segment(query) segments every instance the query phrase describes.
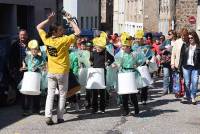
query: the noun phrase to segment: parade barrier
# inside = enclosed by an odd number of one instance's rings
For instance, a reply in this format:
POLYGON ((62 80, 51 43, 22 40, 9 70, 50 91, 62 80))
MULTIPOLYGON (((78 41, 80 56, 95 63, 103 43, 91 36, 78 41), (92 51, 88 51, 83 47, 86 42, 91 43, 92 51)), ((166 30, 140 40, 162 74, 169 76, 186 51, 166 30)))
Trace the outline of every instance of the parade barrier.
POLYGON ((86 88, 89 89, 104 89, 106 88, 105 83, 105 78, 104 69, 102 68, 88 68, 87 79, 87 83, 86 88))
POLYGON ((123 73, 119 73, 118 76, 118 94, 127 94, 138 93, 137 87, 136 83, 135 74, 134 72, 127 72, 123 73))
POLYGON ((23 78, 22 83, 22 87, 20 91, 22 94, 29 95, 40 95, 41 92, 40 91, 41 74, 40 73, 32 72, 25 72, 23 78))
MULTIPOLYGON (((143 87, 145 87, 151 84, 153 84, 153 81, 149 72, 149 70, 147 66, 139 66, 137 69, 139 72, 142 78, 143 87)), ((142 88, 141 86, 140 88, 142 88)))

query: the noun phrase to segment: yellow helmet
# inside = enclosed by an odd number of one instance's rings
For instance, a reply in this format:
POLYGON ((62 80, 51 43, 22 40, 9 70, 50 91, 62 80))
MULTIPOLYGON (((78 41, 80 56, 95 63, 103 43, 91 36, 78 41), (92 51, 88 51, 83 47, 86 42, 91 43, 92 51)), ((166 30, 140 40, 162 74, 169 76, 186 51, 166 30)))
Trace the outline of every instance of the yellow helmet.
POLYGON ((39 48, 38 41, 36 40, 31 40, 30 42, 29 40, 28 47, 31 49, 38 49, 39 48))
POLYGON ((132 45, 132 41, 127 39, 131 36, 126 32, 123 32, 121 35, 121 40, 122 46, 131 46, 132 45))
POLYGON ((103 32, 101 32, 100 37, 105 38, 107 38, 107 33, 103 32))
POLYGON ((135 34, 135 38, 143 38, 144 34, 144 31, 142 30, 137 30, 135 34))
POLYGON ((106 47, 106 38, 102 37, 97 37, 93 39, 93 42, 94 46, 98 46, 104 48, 106 47))

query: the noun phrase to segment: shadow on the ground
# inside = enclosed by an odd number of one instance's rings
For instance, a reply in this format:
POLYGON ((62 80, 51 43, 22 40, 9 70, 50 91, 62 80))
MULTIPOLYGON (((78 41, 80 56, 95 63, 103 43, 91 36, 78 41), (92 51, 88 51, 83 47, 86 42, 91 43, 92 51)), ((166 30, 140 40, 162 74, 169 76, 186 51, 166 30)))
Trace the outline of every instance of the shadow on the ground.
MULTIPOLYGON (((112 117, 117 117, 121 116, 121 111, 119 105, 117 105, 115 95, 112 99, 112 100, 106 110, 106 113, 104 114, 90 114, 90 110, 81 110, 80 112, 68 111, 66 112, 69 114, 73 114, 77 115, 77 117, 73 119, 67 120, 65 121, 67 122, 85 120, 90 119, 94 119, 112 117)), ((164 99, 160 100, 154 100, 150 102, 148 102, 146 106, 139 105, 141 113, 137 116, 142 118, 149 117, 153 117, 166 113, 174 112, 178 112, 179 111, 171 110, 163 110, 156 107, 158 107, 162 105, 166 105, 173 102, 179 101, 179 99, 164 99)), ((0 128, 2 128, 10 125, 26 117, 21 116, 22 112, 22 111, 19 105, 14 106, 5 108, 0 108, 0 128)), ((150 89, 149 91, 150 95, 150 99, 155 99, 161 97, 161 94, 162 90, 157 87, 162 87, 162 82, 156 82, 153 86, 159 89, 150 89)), ((54 114, 56 114, 55 110, 54 109, 54 114)), ((133 109, 131 105, 131 110, 133 109)))
MULTIPOLYGON (((153 117, 166 113, 178 112, 177 110, 173 110, 169 109, 165 110, 160 109, 156 109, 154 108, 158 107, 162 105, 165 105, 169 103, 179 101, 179 99, 169 100, 171 99, 166 99, 162 100, 158 100, 153 102, 149 102, 146 106, 141 106, 140 104, 140 113, 137 115, 132 115, 141 118, 153 117)), ((99 114, 101 113, 94 114, 90 114, 90 111, 88 110, 83 110, 79 112, 78 113, 77 117, 69 120, 64 121, 66 122, 81 121, 81 120, 94 119, 102 118, 113 117, 117 117, 121 116, 121 111, 119 107, 114 108, 116 109, 107 109, 105 114, 99 114)), ((67 112, 70 114, 77 114, 77 112, 67 112)), ((132 106, 131 109, 132 110, 133 110, 132 106)))
POLYGON ((22 116, 22 111, 19 106, 15 105, 17 106, 3 107, 1 107, 0 110, 0 130, 5 127, 10 125, 16 122, 25 118, 25 117, 22 116))
POLYGON ((152 110, 147 110, 139 114, 137 117, 144 118, 157 116, 162 114, 166 113, 179 112, 176 110, 169 110, 155 109, 150 109, 152 110))

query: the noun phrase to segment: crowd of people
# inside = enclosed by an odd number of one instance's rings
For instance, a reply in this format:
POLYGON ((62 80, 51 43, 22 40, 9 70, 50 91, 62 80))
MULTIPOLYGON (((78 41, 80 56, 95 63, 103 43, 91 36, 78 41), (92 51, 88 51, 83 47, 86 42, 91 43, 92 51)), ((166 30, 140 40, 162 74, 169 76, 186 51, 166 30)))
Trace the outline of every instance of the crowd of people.
MULTIPOLYGON (((41 82, 41 92, 47 95, 46 99, 45 112, 46 121, 47 125, 51 125, 55 123, 52 119, 53 113, 54 97, 57 91, 59 98, 57 112, 57 123, 64 122, 63 116, 65 111, 66 100, 75 104, 77 111, 79 108, 78 100, 80 99, 80 93, 85 92, 86 109, 91 109, 92 115, 99 111, 103 114, 105 113, 107 100, 109 100, 109 92, 112 90, 118 92, 118 78, 119 74, 133 74, 135 80, 132 84, 124 82, 124 84, 135 85, 137 89, 133 89, 133 92, 122 93, 118 95, 118 104, 122 104, 122 115, 127 117, 130 113, 129 103, 133 104, 135 115, 139 114, 138 95, 143 105, 147 105, 149 87, 154 82, 149 77, 145 76, 149 73, 151 78, 163 76, 163 95, 170 93, 174 93, 176 97, 184 97, 193 104, 196 104, 196 95, 198 87, 198 81, 200 65, 200 46, 199 37, 194 30, 188 31, 185 27, 178 33, 171 29, 166 36, 162 35, 156 35, 152 33, 144 34, 143 30, 139 30, 132 36, 125 32, 118 34, 109 34, 102 31, 94 38, 80 37, 80 31, 78 27, 74 22, 70 14, 66 13, 64 16, 73 28, 74 33, 70 35, 66 35, 63 26, 56 23, 51 23, 56 14, 52 12, 46 20, 37 25, 37 30, 44 46, 40 45, 39 41, 35 40, 28 40, 28 35, 26 30, 22 29, 19 32, 19 39, 11 45, 11 51, 12 55, 9 61, 9 70, 16 84, 20 90, 24 71, 40 73, 42 77, 41 82), (99 85, 95 88, 87 85, 88 77, 88 72, 90 68, 101 69, 105 82, 105 86, 99 85), (47 33, 44 28, 50 23, 49 31, 47 33), (97 103, 99 99, 100 104, 97 103)), ((30 107, 33 113, 40 113, 40 95, 26 95, 21 95, 23 107, 23 116, 30 115, 30 107)))

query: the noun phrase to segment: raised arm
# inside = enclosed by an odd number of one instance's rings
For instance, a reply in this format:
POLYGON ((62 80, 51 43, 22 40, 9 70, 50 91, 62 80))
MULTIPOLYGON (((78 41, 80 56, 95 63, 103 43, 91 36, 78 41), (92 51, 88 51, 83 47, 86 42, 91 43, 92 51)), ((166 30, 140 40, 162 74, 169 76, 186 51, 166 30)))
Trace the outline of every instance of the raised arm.
POLYGON ((73 21, 72 16, 68 13, 66 11, 64 16, 65 18, 69 23, 72 27, 74 31, 74 35, 78 36, 80 34, 80 30, 76 23, 73 21))
POLYGON ((40 29, 44 29, 45 26, 52 21, 55 16, 55 13, 53 11, 48 17, 47 19, 38 24, 36 28, 37 28, 38 32, 39 30, 40 29))

